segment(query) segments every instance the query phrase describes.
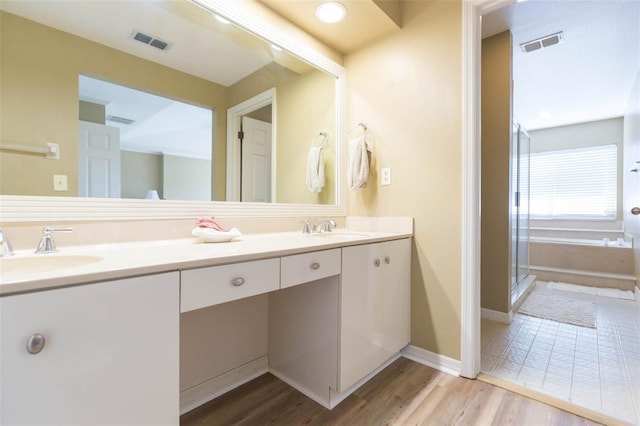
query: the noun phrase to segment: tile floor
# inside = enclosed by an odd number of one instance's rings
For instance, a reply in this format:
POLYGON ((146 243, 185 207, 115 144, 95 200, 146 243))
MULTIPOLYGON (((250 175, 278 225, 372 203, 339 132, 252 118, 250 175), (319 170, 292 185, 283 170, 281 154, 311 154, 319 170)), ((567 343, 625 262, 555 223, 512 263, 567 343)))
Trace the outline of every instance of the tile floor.
POLYGON ((483 372, 608 415, 635 424, 640 423, 640 302, 555 290, 544 289, 545 283, 538 282, 535 289, 596 302, 596 328, 582 327, 529 316, 516 313, 510 325, 482 319, 481 358, 483 372))

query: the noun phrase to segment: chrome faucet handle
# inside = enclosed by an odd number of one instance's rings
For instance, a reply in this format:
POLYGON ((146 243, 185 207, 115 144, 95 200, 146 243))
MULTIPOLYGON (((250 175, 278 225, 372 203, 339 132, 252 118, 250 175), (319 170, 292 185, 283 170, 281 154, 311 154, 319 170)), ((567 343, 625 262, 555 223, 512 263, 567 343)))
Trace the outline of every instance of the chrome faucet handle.
POLYGON ((71 232, 74 230, 71 227, 54 229, 50 227, 44 227, 42 230, 42 237, 35 252, 39 254, 54 253, 58 251, 56 247, 55 243, 53 239, 52 232, 71 232))
POLYGON ((326 232, 332 232, 332 228, 336 227, 337 226, 335 221, 331 219, 329 219, 322 223, 326 224, 325 225, 324 230, 326 232))
POLYGON ((336 227, 336 223, 333 219, 329 219, 321 222, 314 222, 313 228, 313 232, 315 233, 328 232, 332 232, 332 227, 336 227))
POLYGON ((311 233, 309 222, 308 220, 301 220, 300 219, 299 224, 303 225, 302 233, 309 234, 311 233))
POLYGON ((4 233, 4 232, 0 230, 0 257, 6 257, 13 256, 14 252, 9 240, 8 239, 4 233))

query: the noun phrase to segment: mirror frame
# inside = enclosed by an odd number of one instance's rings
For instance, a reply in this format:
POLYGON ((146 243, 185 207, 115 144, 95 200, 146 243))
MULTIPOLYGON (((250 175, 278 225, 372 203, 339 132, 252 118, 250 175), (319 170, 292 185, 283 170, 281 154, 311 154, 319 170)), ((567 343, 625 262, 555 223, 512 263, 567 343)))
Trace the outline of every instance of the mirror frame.
POLYGON ((336 133, 335 138, 338 148, 336 152, 336 170, 337 174, 336 205, 258 203, 248 203, 221 201, 199 201, 116 199, 98 199, 70 197, 53 197, 0 195, 0 222, 14 222, 99 221, 181 219, 215 215, 219 217, 339 217, 346 216, 346 193, 342 189, 345 174, 342 160, 346 151, 341 136, 346 134, 345 108, 346 102, 346 77, 344 67, 310 47, 298 42, 288 34, 270 23, 242 8, 242 2, 231 2, 224 0, 190 0, 231 21, 250 32, 278 46, 336 78, 336 133))

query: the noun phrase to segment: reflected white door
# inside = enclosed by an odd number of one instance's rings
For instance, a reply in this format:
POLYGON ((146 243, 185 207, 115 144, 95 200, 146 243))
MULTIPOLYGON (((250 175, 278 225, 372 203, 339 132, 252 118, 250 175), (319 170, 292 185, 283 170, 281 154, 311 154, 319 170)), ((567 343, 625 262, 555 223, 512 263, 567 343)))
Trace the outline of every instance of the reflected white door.
POLYGON ((121 192, 120 149, 119 128, 79 120, 79 161, 78 196, 83 197, 120 198, 121 192))
POLYGON ((241 201, 260 202, 271 202, 271 166, 272 144, 271 138, 272 124, 246 117, 242 117, 242 131, 243 135, 242 146, 241 185, 241 201))

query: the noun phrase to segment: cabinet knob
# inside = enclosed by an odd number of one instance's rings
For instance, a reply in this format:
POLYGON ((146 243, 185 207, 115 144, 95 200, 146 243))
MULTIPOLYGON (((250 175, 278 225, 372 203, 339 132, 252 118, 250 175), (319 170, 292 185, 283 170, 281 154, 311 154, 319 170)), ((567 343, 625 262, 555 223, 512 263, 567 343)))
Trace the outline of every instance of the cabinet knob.
POLYGON ((37 354, 42 351, 45 345, 45 337, 41 334, 34 334, 28 339, 26 347, 28 352, 31 354, 37 354))
POLYGON ((245 283, 245 279, 241 277, 240 277, 233 279, 231 282, 233 286, 241 286, 245 283))
POLYGON ((374 265, 377 267, 379 267, 381 263, 380 259, 375 259, 374 261, 374 265))
POLYGON ((314 262, 311 266, 310 265, 311 269, 316 270, 320 268, 320 264, 316 262, 314 262))
POLYGON ((387 255, 384 259, 384 260, 386 264, 390 264, 390 257, 388 256, 387 255))

